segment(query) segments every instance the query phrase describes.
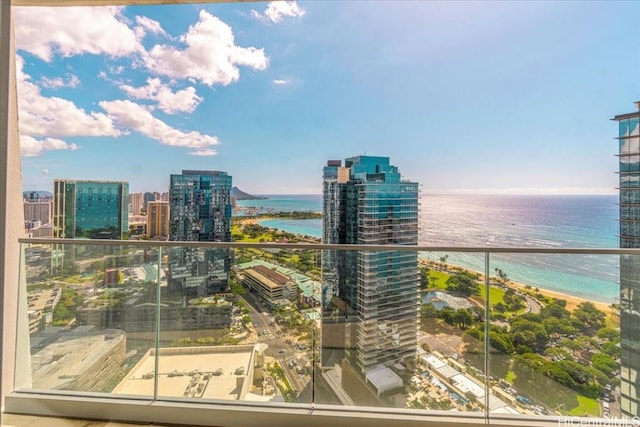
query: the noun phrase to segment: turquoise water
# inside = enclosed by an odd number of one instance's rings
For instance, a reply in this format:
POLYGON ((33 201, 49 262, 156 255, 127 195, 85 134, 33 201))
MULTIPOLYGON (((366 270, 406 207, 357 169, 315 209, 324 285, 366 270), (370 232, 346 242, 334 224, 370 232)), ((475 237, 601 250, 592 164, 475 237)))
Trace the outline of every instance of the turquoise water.
POLYGON ((299 220, 289 219, 267 219, 258 221, 259 224, 265 227, 274 228, 292 233, 320 238, 322 233, 322 219, 303 219, 299 220))
MULTIPOLYGON (((550 196, 479 195, 475 196, 429 195, 423 197, 420 228, 422 244, 437 246, 480 246, 564 248, 618 248, 617 195, 584 196, 580 195, 550 196)), ((618 256, 608 255, 491 255, 489 271, 493 275, 496 267, 505 271, 512 280, 533 286, 566 293, 608 303, 615 302, 619 296, 618 273, 618 256)), ((470 254, 445 254, 431 253, 428 258, 434 260, 447 255, 449 262, 482 272, 485 268, 483 255, 470 254)))
MULTIPOLYGON (((422 195, 420 218, 420 244, 427 246, 488 247, 603 248, 618 248, 617 195, 580 196, 448 195, 422 195)), ((510 279, 536 287, 563 292, 607 303, 616 302, 619 296, 618 273, 618 257, 610 255, 491 255, 489 270, 492 275, 496 267, 502 269, 510 279)), ((322 199, 320 195, 306 196, 274 196, 271 200, 243 201, 244 206, 263 206, 274 211, 300 210, 321 211, 322 199)), ((322 220, 274 220, 260 221, 262 225, 296 233, 321 237, 322 220)), ((485 270, 483 255, 466 253, 431 253, 421 254, 425 258, 436 260, 446 255, 448 262, 481 272, 485 270)))

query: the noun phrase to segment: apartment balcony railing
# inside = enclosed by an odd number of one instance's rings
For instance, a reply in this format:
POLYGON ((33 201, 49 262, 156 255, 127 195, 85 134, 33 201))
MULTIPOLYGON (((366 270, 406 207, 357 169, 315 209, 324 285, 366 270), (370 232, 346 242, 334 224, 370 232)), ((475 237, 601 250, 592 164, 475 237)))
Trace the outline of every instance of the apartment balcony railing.
MULTIPOLYGON (((640 284, 624 280, 619 286, 616 270, 620 256, 640 258, 640 249, 546 249, 248 243, 169 242, 50 239, 21 239, 22 254, 15 391, 6 398, 6 412, 183 424, 226 425, 365 425, 467 425, 472 424, 535 425, 600 421, 612 418, 632 423, 636 397, 623 395, 634 383, 640 339, 640 315, 628 297, 640 284), (390 251, 417 252, 420 264, 429 269, 428 284, 417 280, 415 292, 399 299, 396 316, 368 316, 366 324, 358 325, 358 292, 353 292, 354 303, 339 295, 329 295, 321 275, 323 251, 357 251, 390 251), (299 291, 282 290, 286 299, 270 301, 242 286, 243 271, 249 268, 272 269, 298 283, 299 291), (567 296, 546 291, 518 265, 563 265, 568 269, 557 274, 567 296), (172 258, 178 247, 197 247, 203 251, 192 264, 180 266, 202 280, 172 279, 172 266, 184 261, 172 258), (207 276, 223 277, 229 273, 230 292, 213 295, 205 293, 207 276), (207 258, 207 248, 232 259, 230 271, 218 271, 225 263, 207 258), (615 271, 606 279, 597 266, 615 271), (566 284, 567 272, 574 269, 573 282, 566 284)), ((407 276, 390 265, 384 277, 407 276)))

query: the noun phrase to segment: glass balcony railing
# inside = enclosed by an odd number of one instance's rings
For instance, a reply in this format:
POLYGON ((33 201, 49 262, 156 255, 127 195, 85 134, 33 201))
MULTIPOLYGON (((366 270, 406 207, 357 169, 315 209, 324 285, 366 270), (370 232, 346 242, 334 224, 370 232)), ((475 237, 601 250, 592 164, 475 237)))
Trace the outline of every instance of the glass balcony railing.
POLYGON ((391 411, 399 417, 446 416, 462 423, 469 419, 521 423, 532 419, 554 422, 580 417, 591 419, 632 419, 637 415, 636 374, 640 359, 640 314, 635 296, 640 288, 639 252, 635 250, 450 248, 254 243, 217 243, 22 239, 21 312, 14 395, 31 394, 144 401, 238 405, 314 410, 321 407, 339 410, 391 411))

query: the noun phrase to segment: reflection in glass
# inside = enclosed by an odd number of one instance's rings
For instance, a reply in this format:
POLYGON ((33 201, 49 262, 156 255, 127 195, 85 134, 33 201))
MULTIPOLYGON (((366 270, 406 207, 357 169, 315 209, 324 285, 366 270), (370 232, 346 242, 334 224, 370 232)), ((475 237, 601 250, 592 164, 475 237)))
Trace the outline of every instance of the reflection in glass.
POLYGON ((160 271, 152 250, 122 246, 95 246, 88 244, 73 245, 25 245, 26 277, 32 371, 32 388, 39 389, 135 394, 153 397, 153 391, 120 390, 118 386, 138 360, 154 344, 157 282, 160 271))
POLYGON ((639 261, 628 255, 620 256, 620 288, 581 266, 618 264, 618 255, 490 254, 488 290, 483 274, 454 265, 446 254, 405 251, 331 251, 332 259, 349 261, 376 280, 376 294, 359 289, 356 293, 362 304, 380 311, 387 317, 367 318, 367 310, 359 313, 335 295, 328 302, 320 273, 325 257, 318 251, 291 245, 278 249, 234 247, 228 292, 196 297, 168 285, 170 247, 119 245, 106 246, 83 243, 71 245, 24 245, 26 290, 20 297, 27 299, 33 389, 107 393, 148 398, 199 401, 275 402, 387 407, 428 411, 488 412, 491 417, 539 414, 553 416, 575 415, 620 417, 634 410, 637 377, 638 293, 635 285, 640 279, 639 261), (536 264, 574 266, 573 287, 560 294, 512 281, 518 266, 536 264), (418 263, 418 275, 397 268, 394 275, 379 275, 389 267, 418 263), (400 300, 411 293, 418 310, 399 310, 400 300), (362 376, 355 368, 370 356, 379 361, 362 376), (412 280, 412 289, 397 286, 412 280), (589 292, 590 298, 575 297, 589 292))

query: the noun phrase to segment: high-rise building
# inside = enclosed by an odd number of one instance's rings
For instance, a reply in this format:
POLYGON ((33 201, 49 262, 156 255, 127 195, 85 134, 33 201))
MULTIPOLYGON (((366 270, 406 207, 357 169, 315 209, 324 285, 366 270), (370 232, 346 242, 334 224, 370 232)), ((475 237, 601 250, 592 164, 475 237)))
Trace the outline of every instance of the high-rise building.
POLYGON ((169 202, 163 201, 154 201, 149 203, 147 209, 147 217, 146 215, 147 223, 146 231, 148 237, 154 239, 167 239, 169 236, 169 202))
MULTIPOLYGON (((326 167, 323 170, 323 229, 322 241, 325 243, 345 243, 344 222, 344 210, 342 201, 345 197, 346 184, 349 179, 349 169, 342 166, 341 160, 329 160, 326 167)), ((325 304, 329 304, 331 298, 338 295, 338 252, 334 251, 324 251, 322 258, 323 297, 325 304)))
POLYGON ((156 196, 155 193, 151 192, 145 192, 142 197, 143 199, 143 208, 146 214, 147 211, 148 203, 156 200, 156 196))
MULTIPOLYGON (((196 241, 227 242, 231 241, 231 203, 230 192, 232 185, 232 177, 225 172, 183 170, 181 174, 170 175, 170 212, 169 241, 196 241)), ((170 287, 187 295, 205 295, 228 290, 228 277, 230 269, 230 251, 225 249, 175 248, 169 253, 170 287)))
MULTIPOLYGON (((631 417, 640 417, 640 260, 631 255, 621 255, 620 260, 620 324, 621 340, 620 344, 621 358, 620 381, 621 397, 620 408, 622 416, 631 417)), ((615 116, 613 120, 619 123, 618 141, 619 149, 619 212, 620 248, 640 248, 640 102, 636 102, 637 111, 615 116)))
POLYGON ((140 215, 142 211, 143 205, 143 193, 133 193, 129 195, 129 213, 132 215, 140 215))
MULTIPOLYGON (((336 352, 336 337, 344 336, 344 350, 341 356, 358 373, 369 381, 369 375, 383 366, 387 367, 400 363, 413 363, 417 348, 418 283, 418 261, 416 252, 374 250, 376 251, 326 251, 323 255, 323 288, 325 307, 323 318, 323 332, 333 330, 332 336, 323 337, 323 363, 337 358, 328 355, 336 352), (335 331, 343 327, 342 333, 335 331)), ((391 165, 388 157, 358 156, 345 159, 344 167, 340 161, 329 161, 323 171, 323 242, 337 244, 418 245, 418 183, 403 180, 396 166, 391 165)))
POLYGON ((43 225, 51 223, 52 214, 51 213, 51 200, 24 200, 24 217, 25 221, 39 221, 43 225))
POLYGON ((55 179, 54 184, 53 237, 65 238, 120 239, 125 238, 128 228, 128 182, 71 180, 61 179, 55 179))

